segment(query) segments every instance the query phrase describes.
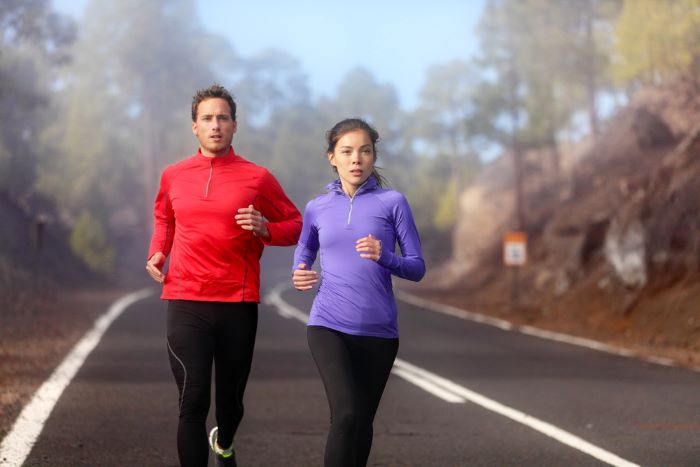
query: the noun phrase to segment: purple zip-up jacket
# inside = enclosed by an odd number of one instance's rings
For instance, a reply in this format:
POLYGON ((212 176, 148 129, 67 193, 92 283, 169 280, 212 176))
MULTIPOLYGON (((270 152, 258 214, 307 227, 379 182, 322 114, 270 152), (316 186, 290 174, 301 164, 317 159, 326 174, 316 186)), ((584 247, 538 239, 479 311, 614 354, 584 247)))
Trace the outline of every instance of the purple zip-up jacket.
POLYGON ((348 334, 390 338, 398 338, 397 310, 392 288, 391 274, 418 282, 426 272, 419 237, 407 199, 398 191, 380 188, 375 178, 371 175, 352 198, 342 191, 340 179, 326 186, 327 192, 306 204, 301 235, 295 252, 293 271, 303 262, 310 270, 320 249, 321 274, 319 288, 311 309, 308 325, 324 326, 348 334), (382 242, 381 256, 378 261, 362 258, 355 249, 356 241, 370 234, 382 242), (395 254, 394 249, 398 242, 402 255, 395 254))

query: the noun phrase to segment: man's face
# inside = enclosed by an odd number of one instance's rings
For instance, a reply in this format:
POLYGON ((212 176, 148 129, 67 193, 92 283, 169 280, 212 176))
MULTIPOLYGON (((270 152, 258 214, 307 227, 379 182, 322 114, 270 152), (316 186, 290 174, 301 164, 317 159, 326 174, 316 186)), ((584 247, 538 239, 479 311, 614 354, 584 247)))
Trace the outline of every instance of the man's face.
POLYGON ((211 98, 200 102, 197 108, 197 116, 196 121, 192 123, 192 130, 198 139, 202 154, 208 157, 224 156, 228 153, 232 140, 237 128, 237 123, 232 119, 231 110, 227 101, 220 98, 211 98))

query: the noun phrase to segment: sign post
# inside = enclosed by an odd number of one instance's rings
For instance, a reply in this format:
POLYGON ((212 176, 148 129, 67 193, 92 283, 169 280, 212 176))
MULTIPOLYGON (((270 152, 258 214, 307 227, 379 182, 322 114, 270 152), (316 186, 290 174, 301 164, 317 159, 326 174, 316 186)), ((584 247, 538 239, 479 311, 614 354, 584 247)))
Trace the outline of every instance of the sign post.
POLYGON ((519 268, 527 264, 527 233, 520 231, 513 231, 505 234, 503 241, 503 258, 504 264, 511 269, 511 307, 517 305, 519 295, 518 276, 518 272, 519 268))

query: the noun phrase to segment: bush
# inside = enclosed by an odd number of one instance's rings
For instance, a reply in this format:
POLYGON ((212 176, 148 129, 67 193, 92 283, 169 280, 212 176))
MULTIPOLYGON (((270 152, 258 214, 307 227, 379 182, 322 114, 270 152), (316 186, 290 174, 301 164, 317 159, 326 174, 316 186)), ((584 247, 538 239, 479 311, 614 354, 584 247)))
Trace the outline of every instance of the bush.
POLYGON ((116 254, 114 249, 111 245, 109 240, 101 223, 92 215, 87 211, 83 211, 80 217, 76 223, 70 237, 70 244, 73 252, 87 264, 93 271, 107 273, 112 271, 114 267, 116 254))

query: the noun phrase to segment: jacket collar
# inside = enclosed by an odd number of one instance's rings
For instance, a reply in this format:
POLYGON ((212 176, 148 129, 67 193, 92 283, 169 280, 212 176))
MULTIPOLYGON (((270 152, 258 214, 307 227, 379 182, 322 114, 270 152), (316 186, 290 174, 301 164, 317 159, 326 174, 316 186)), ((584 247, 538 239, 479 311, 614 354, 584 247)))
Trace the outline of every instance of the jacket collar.
POLYGON ((210 166, 211 165, 223 165, 230 164, 241 157, 237 155, 232 147, 230 147, 229 151, 226 155, 217 157, 210 157, 204 156, 201 152, 201 147, 193 157, 193 160, 199 164, 210 166))
MULTIPOLYGON (((370 175, 368 179, 359 187, 355 194, 356 195, 366 191, 370 191, 375 189, 379 186, 377 181, 374 175, 370 175)), ((340 179, 337 179, 330 183, 326 187, 326 191, 346 195, 342 188, 342 185, 340 179)))

